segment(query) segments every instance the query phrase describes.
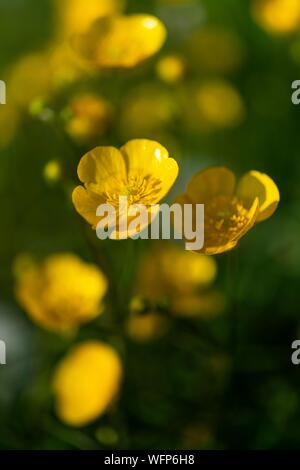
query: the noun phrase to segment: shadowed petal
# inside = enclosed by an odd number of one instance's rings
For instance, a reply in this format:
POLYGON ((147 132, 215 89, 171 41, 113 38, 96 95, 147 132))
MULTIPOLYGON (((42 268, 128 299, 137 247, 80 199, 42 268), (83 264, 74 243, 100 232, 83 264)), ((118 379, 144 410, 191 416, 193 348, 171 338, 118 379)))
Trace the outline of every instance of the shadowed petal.
POLYGON ((272 179, 266 174, 255 171, 251 171, 243 176, 239 182, 237 190, 237 195, 247 204, 251 204, 255 198, 259 198, 259 209, 257 219, 256 221, 259 222, 268 219, 275 211, 280 200, 280 196, 278 188, 272 179))
POLYGON ((229 196, 234 193, 236 181, 234 173, 225 167, 211 167, 197 173, 191 180, 187 189, 187 194, 194 202, 203 203, 207 200, 219 195, 229 196))

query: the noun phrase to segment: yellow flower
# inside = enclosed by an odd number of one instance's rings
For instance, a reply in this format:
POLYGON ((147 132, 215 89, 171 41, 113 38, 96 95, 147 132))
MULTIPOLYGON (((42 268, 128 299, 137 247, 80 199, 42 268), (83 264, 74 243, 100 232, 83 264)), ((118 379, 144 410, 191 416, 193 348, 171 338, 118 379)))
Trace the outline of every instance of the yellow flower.
MULTIPOLYGON (((122 218, 124 214, 119 205, 119 196, 126 196, 129 204, 142 204, 148 207, 151 216, 151 205, 156 204, 166 195, 176 180, 178 173, 178 166, 175 160, 169 157, 167 150, 158 143, 150 140, 137 139, 130 141, 119 150, 113 147, 97 147, 82 157, 78 167, 78 176, 84 186, 78 186, 73 193, 73 203, 79 214, 84 218, 95 228, 101 219, 96 216, 97 207, 101 204, 109 204, 115 207, 118 217, 122 218)), ((116 226, 116 231, 111 234, 111 238, 118 238, 121 234, 124 239, 128 236, 128 232, 121 232, 116 226)), ((128 224, 134 218, 128 214, 128 224)))
POLYGON ((92 66, 101 68, 124 67, 133 67, 142 61, 150 57, 158 51, 162 46, 166 37, 166 29, 159 19, 152 16, 140 14, 134 15, 120 16, 105 18, 96 21, 87 32, 74 38, 73 45, 75 50, 79 55, 83 59, 92 66))
POLYGON ((216 79, 190 85, 182 90, 183 110, 185 119, 184 124, 193 132, 203 132, 207 133, 229 128, 233 128, 239 125, 244 119, 246 112, 244 103, 237 89, 228 82, 220 79, 216 79))
POLYGON ((181 203, 204 204, 204 246, 201 252, 209 255, 221 253, 233 249, 237 244, 243 235, 251 229, 255 223, 265 220, 275 212, 280 199, 278 188, 270 177, 257 171, 251 171, 245 174, 236 185, 236 178, 232 171, 224 167, 211 167, 198 173, 193 177, 188 185, 186 193, 178 197, 177 202, 181 203))
POLYGON ((133 138, 137 135, 147 136, 147 138, 153 138, 167 128, 174 120, 177 112, 176 103, 173 94, 159 86, 151 84, 146 84, 135 88, 133 92, 128 95, 124 101, 121 112, 120 121, 121 134, 127 139, 133 138))
POLYGON ((58 36, 68 38, 75 34, 84 32, 93 22, 99 18, 116 14, 121 12, 124 1, 120 0, 55 0, 58 36))
MULTIPOLYGON (((143 312, 149 302, 152 309, 159 307, 166 306, 171 313, 180 316, 200 316, 204 318, 208 318, 219 313, 224 310, 224 299, 220 293, 210 289, 217 276, 217 266, 214 258, 204 255, 199 255, 172 244, 163 243, 142 257, 138 270, 136 280, 136 291, 137 297, 134 297, 131 308, 133 312, 133 322, 134 331, 140 326, 143 337, 144 324, 150 328, 147 320, 143 321, 145 314, 136 315, 138 311, 143 312)), ((149 316, 149 323, 153 323, 149 316)))
POLYGON ((87 73, 87 69, 82 62, 76 55, 68 42, 58 42, 50 45, 46 52, 46 59, 51 67, 52 81, 52 86, 54 90, 60 89, 81 78, 85 74, 87 73))
POLYGON ((300 4, 299 0, 253 0, 252 9, 253 16, 257 23, 261 26, 268 32, 276 34, 288 34, 298 29, 300 25, 300 4))
POLYGON ((174 54, 172 56, 171 54, 163 57, 157 62, 156 67, 156 72, 159 78, 164 82, 172 84, 178 82, 183 77, 185 70, 185 63, 182 57, 174 54))
POLYGON ((62 175, 62 169, 60 163, 56 160, 50 160, 45 166, 43 171, 43 175, 46 181, 50 183, 54 183, 60 180, 62 175))
POLYGON ((214 290, 208 290, 200 293, 174 296, 171 303, 170 308, 173 314, 177 316, 183 317, 196 317, 200 316, 204 319, 209 319, 214 317, 218 315, 225 310, 226 302, 224 296, 221 292, 214 290))
POLYGON ((62 361, 58 365, 55 371, 53 381, 53 391, 55 396, 56 410, 58 416, 65 423, 72 426, 83 426, 91 422, 104 413, 115 398, 119 390, 122 373, 122 365, 119 357, 115 350, 110 346, 98 341, 87 341, 74 347, 62 361))
POLYGON ((208 130, 221 128, 234 127, 238 125, 244 117, 245 112, 244 105, 240 96, 236 89, 228 83, 220 80, 202 84, 197 91, 194 98, 199 114, 199 124, 203 124, 208 130))
POLYGON ((10 67, 7 74, 7 88, 11 103, 20 108, 27 110, 31 104, 38 100, 46 100, 53 96, 56 91, 79 78, 87 71, 82 62, 78 58, 70 46, 64 43, 53 43, 47 48, 38 52, 25 55, 10 67))
POLYGON ((20 58, 11 68, 8 73, 8 92, 11 102, 20 107, 26 109, 33 100, 39 98, 48 98, 52 90, 53 80, 53 71, 46 52, 40 52, 26 55, 20 58))
POLYGON ((169 296, 179 292, 183 294, 194 292, 200 287, 206 287, 213 283, 216 277, 217 271, 216 261, 212 257, 202 256, 198 257, 195 253, 183 249, 173 244, 161 243, 158 247, 143 258, 137 280, 139 292, 147 298, 159 300, 159 298, 165 295, 169 296))
POLYGON ((167 326, 167 319, 160 315, 154 312, 148 313, 133 313, 131 314, 127 323, 127 330, 128 334, 134 341, 142 343, 161 337, 166 332, 167 326))
POLYGON ((84 142, 104 134, 112 118, 112 107, 108 101, 95 95, 86 93, 75 97, 70 101, 69 110, 71 115, 66 125, 66 131, 71 137, 80 142, 84 142))
POLYGON ((37 324, 50 330, 61 332, 70 331, 98 316, 103 310, 102 300, 107 290, 107 280, 100 270, 96 266, 81 261, 77 256, 67 253, 48 256, 42 264, 38 265, 33 262, 24 264, 16 260, 16 295, 20 303, 28 314, 37 324))

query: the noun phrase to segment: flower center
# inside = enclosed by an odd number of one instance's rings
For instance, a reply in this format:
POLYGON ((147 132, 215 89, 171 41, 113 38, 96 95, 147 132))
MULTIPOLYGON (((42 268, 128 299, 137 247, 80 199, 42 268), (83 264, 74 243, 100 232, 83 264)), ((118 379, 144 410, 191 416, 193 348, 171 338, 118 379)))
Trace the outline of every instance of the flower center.
POLYGON ((207 244, 211 246, 216 246, 228 243, 230 241, 235 239, 239 234, 248 222, 248 211, 237 197, 225 196, 221 195, 213 198, 206 204, 204 209, 205 215, 205 239, 207 244))
POLYGON ((161 181, 149 175, 145 176, 136 175, 129 177, 127 182, 122 184, 120 188, 116 191, 111 193, 104 193, 108 204, 111 204, 118 208, 119 202, 119 196, 126 196, 128 205, 135 204, 140 204, 149 205, 153 204, 157 201, 157 197, 161 189, 161 181))

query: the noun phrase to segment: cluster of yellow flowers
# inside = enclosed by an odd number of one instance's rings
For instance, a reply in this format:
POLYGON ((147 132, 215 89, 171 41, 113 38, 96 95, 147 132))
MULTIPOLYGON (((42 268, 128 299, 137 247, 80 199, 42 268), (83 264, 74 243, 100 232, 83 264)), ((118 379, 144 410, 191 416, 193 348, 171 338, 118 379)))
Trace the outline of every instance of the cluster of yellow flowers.
MULTIPOLYGON (((167 325, 159 310, 164 304, 173 315, 201 316, 206 319, 223 311, 224 298, 213 286, 217 273, 216 260, 210 256, 231 250, 254 225, 269 218, 276 209, 280 198, 277 186, 269 176, 256 170, 246 173, 237 183, 234 173, 226 167, 212 167, 200 171, 192 177, 185 192, 175 199, 181 204, 205 204, 204 245, 199 254, 185 251, 177 246, 163 245, 143 258, 137 274, 136 290, 127 327, 129 336, 141 342, 162 333, 167 325), (146 305, 150 306, 148 312, 142 312, 146 305)), ((63 84, 77 79, 92 69, 131 68, 152 56, 163 46, 167 30, 158 18, 146 14, 124 15, 123 0, 56 0, 57 29, 53 43, 44 51, 23 58, 8 72, 8 84, 12 105, 7 111, 15 119, 0 116, 0 124, 9 122, 6 136, 12 135, 21 110, 27 109, 38 98, 44 100, 63 84)), ((156 141, 148 138, 130 140, 119 149, 111 146, 97 146, 83 156, 78 164, 78 177, 82 184, 73 189, 72 199, 77 212, 95 229, 99 220, 96 214, 99 204, 113 204, 121 220, 124 214, 119 204, 119 196, 127 196, 131 204, 142 204, 149 209, 163 199, 174 185, 179 171, 177 161, 169 156, 168 150, 156 141)), ((16 295, 20 304, 37 324, 51 331, 71 335, 82 325, 93 320, 105 310, 103 300, 108 289, 108 281, 100 269, 69 253, 51 255, 39 264, 30 257, 20 257, 15 263, 16 295)), ((75 346, 57 366, 53 381, 56 411, 61 420, 70 425, 83 426, 104 413, 117 397, 122 376, 122 364, 119 355, 111 345, 89 340, 75 346)), ((244 118, 245 108, 240 95, 226 79, 195 83, 188 92, 184 91, 179 95, 188 105, 185 116, 187 125, 197 131, 208 131, 236 126, 244 118)), ((178 113, 171 94, 151 87, 128 98, 120 120, 123 135, 146 132, 155 135, 178 113)), ((64 113, 66 132, 80 144, 95 140, 105 133, 114 115, 114 110, 105 97, 89 92, 72 96, 64 113)), ((243 59, 243 48, 235 36, 221 31, 203 30, 197 39, 204 66, 210 71, 226 73, 236 68, 243 59), (211 47, 219 51, 218 57, 211 53, 211 47)), ((253 7, 253 15, 266 29, 287 33, 299 22, 300 14, 293 0, 256 0, 253 7), (293 18, 288 15, 282 17, 280 7, 286 3, 295 8, 293 18)), ((186 60, 180 54, 167 54, 156 63, 157 77, 164 83, 172 86, 181 82, 187 70, 186 60)), ((58 179, 62 175, 59 163, 53 159, 45 168, 44 175, 49 181, 58 179)), ((118 226, 113 238, 125 238, 118 226)), ((187 57, 194 52, 187 43, 187 57)))
MULTIPOLYGON (((42 327, 52 331, 67 334, 73 334, 78 327, 102 314, 104 309, 103 301, 108 285, 106 277, 97 266, 85 262, 69 252, 50 256, 41 263, 37 263, 28 255, 19 256, 15 262, 16 290, 16 296, 33 321, 42 327)), ((98 417, 106 410, 118 393, 122 372, 121 360, 114 348, 99 341, 86 341, 74 347, 58 365, 54 373, 53 388, 58 416, 67 424, 75 426, 82 426, 98 417)))
MULTIPOLYGON (((10 99, 9 105, 1 108, 0 119, 1 128, 5 127, 4 137, 0 138, 0 146, 6 146, 14 135, 22 112, 32 108, 37 101, 44 102, 66 85, 78 80, 89 73, 91 68, 132 67, 150 57, 160 49, 166 39, 166 30, 163 24, 155 17, 143 14, 135 15, 122 15, 125 1, 119 0, 53 0, 56 27, 51 41, 43 50, 25 55, 21 58, 7 70, 5 78, 10 99)), ((77 117, 69 126, 71 134, 84 138, 87 131, 87 122, 83 122, 77 117)), ((100 113, 100 118, 104 123, 103 116, 107 111, 105 105, 99 102, 95 104, 90 101, 88 113, 100 113), (101 105, 105 108, 100 110, 101 105)), ((80 106, 76 107, 75 112, 81 114, 80 106)))
MULTIPOLYGON (((122 212, 119 203, 119 196, 128 196, 130 204, 142 204, 148 206, 150 211, 152 205, 158 203, 168 192, 177 178, 178 166, 175 160, 169 157, 168 151, 157 142, 148 140, 131 140, 119 150, 113 147, 97 147, 82 157, 78 167, 78 177, 85 186, 78 186, 73 193, 73 202, 77 211, 95 228, 100 219, 96 214, 99 204, 113 204, 118 212, 122 212)), ((195 208, 197 204, 205 204, 204 245, 200 252, 211 255, 225 252, 235 247, 243 235, 251 229, 255 223, 265 220, 273 214, 277 207, 280 197, 277 186, 270 177, 257 171, 252 171, 243 176, 237 186, 234 173, 229 169, 222 167, 214 167, 201 171, 194 176, 188 185, 187 192, 177 197, 176 202, 183 204, 190 204, 195 208)), ((117 230, 113 238, 123 235, 117 230)), ((129 210, 126 217, 130 220, 129 210)), ((125 234, 126 239, 130 234, 125 234)))

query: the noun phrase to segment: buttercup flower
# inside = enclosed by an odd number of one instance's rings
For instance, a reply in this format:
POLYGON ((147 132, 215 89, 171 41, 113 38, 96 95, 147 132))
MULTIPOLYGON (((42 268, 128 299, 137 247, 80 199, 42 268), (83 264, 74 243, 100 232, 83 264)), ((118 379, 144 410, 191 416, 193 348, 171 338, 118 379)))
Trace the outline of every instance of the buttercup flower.
POLYGON ((214 81, 202 84, 197 91, 195 98, 196 105, 199 112, 199 125, 203 120, 203 126, 209 128, 224 128, 237 126, 242 120, 245 114, 244 105, 238 91, 232 86, 230 84, 220 80, 221 81, 214 81))
POLYGON ((210 289, 194 294, 179 295, 174 298, 171 306, 172 314, 179 317, 200 317, 203 319, 210 319, 216 317, 224 311, 226 306, 226 300, 222 292, 215 289, 210 289))
POLYGON ((270 33, 281 34, 287 34, 297 30, 300 26, 300 4, 299 0, 253 0, 252 9, 253 16, 257 23, 270 33))
POLYGON ((185 70, 185 63, 182 57, 174 54, 165 56, 160 59, 156 65, 156 71, 159 78, 164 82, 172 84, 178 82, 183 77, 185 70))
POLYGON ((70 116, 66 124, 66 130, 71 137, 80 142, 84 142, 104 134, 112 118, 112 107, 108 101, 95 95, 86 93, 81 95, 75 96, 71 101, 68 108, 70 116))
POLYGON ((20 108, 27 110, 36 100, 48 100, 58 89, 80 77, 85 71, 82 64, 71 49, 65 45, 52 44, 50 47, 39 52, 25 55, 13 64, 8 71, 7 82, 8 91, 11 103, 20 108))
POLYGON ((45 179, 48 183, 55 183, 61 179, 62 173, 62 169, 60 164, 59 161, 55 160, 50 160, 45 166, 43 170, 43 175, 45 179))
POLYGON ((107 290, 107 281, 104 275, 96 266, 84 262, 75 255, 66 253, 49 256, 42 264, 37 265, 34 261, 23 263, 23 257, 16 260, 16 295, 20 303, 32 319, 41 326, 50 330, 61 332, 72 330, 93 319, 103 312, 102 300, 107 290))
MULTIPOLYGON (((135 204, 141 204, 149 208, 149 220, 147 224, 151 222, 151 205, 156 204, 166 195, 176 180, 178 173, 178 166, 175 160, 169 157, 167 150, 158 143, 153 141, 142 139, 130 140, 119 150, 113 147, 97 147, 82 157, 78 167, 78 177, 84 185, 76 187, 72 196, 74 205, 79 214, 83 217, 95 228, 101 219, 96 215, 97 207, 101 204, 111 204, 115 209, 119 219, 125 215, 119 205, 119 196, 127 196, 128 205, 135 204)), ((118 238, 121 234, 123 239, 129 236, 128 232, 121 232, 117 225, 111 234, 111 238, 118 238)), ((127 214, 129 223, 134 217, 127 214)))
POLYGON ((52 90, 53 80, 53 70, 49 61, 48 60, 48 55, 45 51, 37 53, 29 54, 22 57, 14 64, 12 66, 8 72, 7 87, 11 102, 19 107, 26 109, 33 100, 39 98, 48 98, 52 90))
POLYGON ((87 32, 74 38, 73 47, 80 57, 92 66, 99 68, 126 67, 133 67, 142 61, 150 57, 158 51, 164 43, 166 36, 166 29, 159 19, 153 16, 139 14, 134 15, 122 16, 116 16, 100 19, 94 23, 87 32))
POLYGON ((119 0, 55 0, 56 12, 58 31, 58 36, 61 37, 69 38, 74 34, 81 33, 85 31, 95 20, 99 18, 117 14, 121 12, 124 2, 125 1, 119 0))
POLYGON ((177 113, 177 106, 172 93, 159 86, 147 83, 139 87, 135 87, 134 91, 128 94, 124 101, 121 112, 120 119, 120 123, 121 133, 125 139, 130 139, 137 135, 146 135, 148 139, 161 134, 163 130, 167 129, 174 120, 177 113))
POLYGON ((119 357, 116 351, 110 346, 98 341, 87 341, 74 347, 62 361, 58 365, 55 371, 53 381, 53 390, 55 397, 56 412, 60 419, 65 423, 72 426, 84 426, 104 413, 115 398, 119 390, 122 373, 122 365, 119 357))
POLYGON ((212 284, 216 278, 217 270, 216 262, 213 258, 205 256, 198 256, 194 253, 186 250, 173 244, 161 243, 158 247, 147 254, 142 258, 137 277, 137 289, 139 294, 149 299, 156 300, 160 300, 165 296, 169 296, 179 292, 183 294, 194 292, 200 287, 206 287, 212 284))
POLYGON ((135 341, 140 343, 147 342, 160 337, 163 336, 166 331, 168 326, 168 322, 166 318, 159 314, 155 312, 149 313, 132 313, 129 317, 127 324, 127 332, 131 339, 135 341))
POLYGON ((227 80, 215 79, 194 84, 184 89, 182 94, 184 115, 185 119, 184 124, 193 132, 202 132, 207 133, 225 129, 233 128, 239 125, 243 120, 246 114, 244 103, 237 89, 231 85, 227 80))
POLYGON ((52 81, 52 86, 54 90, 60 89, 78 80, 87 73, 87 69, 82 62, 76 55, 68 42, 57 42, 50 45, 46 51, 46 55, 45 57, 51 69, 52 81))
POLYGON ((141 338, 143 338, 144 326, 147 333, 156 326, 157 322, 153 314, 137 313, 143 311, 148 304, 155 313, 155 308, 167 307, 171 313, 180 316, 193 316, 210 317, 221 312, 224 307, 224 300, 221 294, 212 288, 217 274, 217 264, 212 257, 197 254, 170 243, 162 243, 141 258, 136 278, 136 295, 133 299, 131 309, 133 313, 130 325, 136 334, 140 325, 141 331, 141 338))
POLYGON ((243 176, 237 184, 234 172, 224 167, 211 167, 198 173, 193 177, 188 185, 186 193, 177 198, 178 203, 204 204, 204 246, 199 252, 211 255, 225 252, 234 248, 242 237, 257 223, 267 219, 275 212, 280 199, 278 188, 270 177, 257 171, 251 171, 243 176))

